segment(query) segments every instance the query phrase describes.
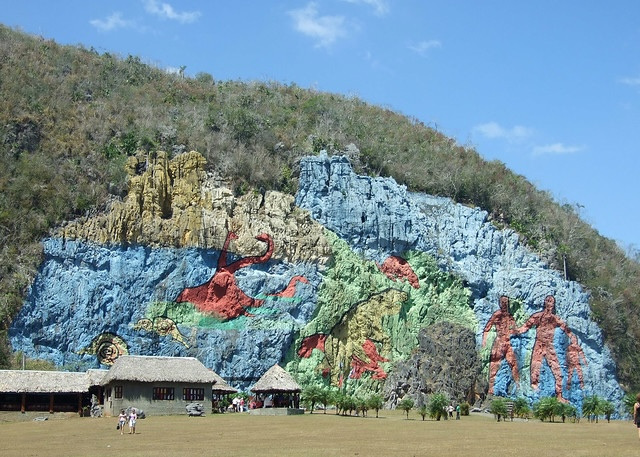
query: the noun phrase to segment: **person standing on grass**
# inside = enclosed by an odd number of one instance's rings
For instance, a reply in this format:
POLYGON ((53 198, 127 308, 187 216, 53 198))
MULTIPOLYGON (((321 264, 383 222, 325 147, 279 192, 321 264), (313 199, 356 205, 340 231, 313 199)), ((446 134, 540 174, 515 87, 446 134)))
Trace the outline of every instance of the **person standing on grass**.
POLYGON ((125 424, 127 421, 127 416, 124 409, 122 409, 119 415, 118 419, 119 429, 122 436, 124 433, 124 428, 125 424))
POLYGON ((638 435, 640 440, 640 394, 639 392, 636 396, 636 401, 634 405, 634 422, 638 430, 638 435))
POLYGON ((136 432, 137 413, 135 408, 131 408, 131 410, 129 416, 129 434, 135 434, 136 432))

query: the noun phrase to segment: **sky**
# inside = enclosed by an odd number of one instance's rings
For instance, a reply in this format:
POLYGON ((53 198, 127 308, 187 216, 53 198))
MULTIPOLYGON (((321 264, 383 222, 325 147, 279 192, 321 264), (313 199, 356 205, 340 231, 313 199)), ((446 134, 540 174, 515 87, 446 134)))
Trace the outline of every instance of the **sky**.
POLYGON ((479 0, 120 0, 102 1, 0 0, 0 23, 63 44, 78 45, 123 56, 138 56, 146 63, 174 72, 183 67, 187 77, 209 72, 216 80, 271 81, 355 97, 413 118, 456 140, 459 145, 472 147, 486 160, 499 160, 543 191, 548 191, 558 203, 572 205, 585 221, 629 252, 637 253, 640 248, 640 201, 638 197, 640 164, 640 2, 636 0, 539 0, 533 1, 479 0))

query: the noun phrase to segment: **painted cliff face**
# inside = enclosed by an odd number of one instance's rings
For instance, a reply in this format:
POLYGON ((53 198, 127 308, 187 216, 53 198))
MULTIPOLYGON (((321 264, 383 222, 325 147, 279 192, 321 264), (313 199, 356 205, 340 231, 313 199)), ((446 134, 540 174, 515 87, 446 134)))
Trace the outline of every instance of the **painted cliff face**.
POLYGON ((409 360, 421 329, 440 322, 452 322, 473 332, 486 364, 486 378, 494 395, 523 396, 533 401, 544 396, 558 396, 579 406, 585 394, 595 394, 621 404, 622 392, 615 380, 615 367, 589 314, 588 296, 577 284, 565 281, 522 247, 513 232, 496 230, 486 219, 486 213, 438 198, 410 193, 392 180, 354 175, 347 159, 322 155, 302 160, 297 198, 273 192, 238 196, 207 181, 201 156, 190 152, 170 160, 162 153, 143 167, 131 165, 130 196, 111 205, 109 213, 69 223, 43 242, 45 258, 21 312, 10 326, 12 348, 74 370, 104 366, 122 354, 194 356, 239 388, 247 388, 275 363, 281 363, 302 382, 331 385, 364 395, 380 391, 398 362, 409 360), (547 316, 540 295, 554 290, 554 311, 547 316), (511 307, 495 306, 506 290, 512 298, 511 307))
POLYGON ((583 367, 588 365, 586 358, 577 338, 572 332, 567 323, 555 314, 555 297, 549 294, 545 297, 543 310, 530 315, 520 327, 516 327, 516 322, 509 310, 509 298, 503 295, 499 301, 499 309, 491 315, 483 330, 482 346, 485 346, 488 333, 495 327, 495 338, 492 345, 489 361, 489 393, 508 397, 509 389, 495 390, 496 379, 502 365, 506 364, 511 371, 511 381, 505 371, 501 376, 506 383, 514 382, 512 391, 523 390, 517 386, 520 380, 519 366, 526 365, 530 366, 530 374, 527 384, 534 392, 540 390, 543 365, 550 371, 554 384, 554 395, 562 402, 567 402, 563 393, 571 390, 574 386, 581 390, 584 386, 583 367), (530 354, 528 361, 519 361, 513 346, 512 340, 526 337, 531 329, 535 329, 535 336, 533 346, 525 352, 519 351, 520 358, 530 354))
MULTIPOLYGON (((235 276, 237 271, 243 268, 267 262, 273 254, 274 246, 271 236, 267 234, 256 235, 257 240, 267 243, 267 250, 262 256, 245 257, 229 263, 227 257, 230 241, 238 238, 235 233, 229 232, 219 258, 216 269, 212 277, 204 284, 194 287, 182 289, 175 301, 179 303, 186 302, 194 304, 197 310, 224 321, 236 318, 243 315, 249 317, 255 316, 247 310, 262 306, 266 300, 248 296, 238 284, 235 276)), ((286 288, 279 292, 267 294, 271 297, 278 297, 295 298, 296 284, 310 282, 303 276, 295 276, 289 282, 286 288)))

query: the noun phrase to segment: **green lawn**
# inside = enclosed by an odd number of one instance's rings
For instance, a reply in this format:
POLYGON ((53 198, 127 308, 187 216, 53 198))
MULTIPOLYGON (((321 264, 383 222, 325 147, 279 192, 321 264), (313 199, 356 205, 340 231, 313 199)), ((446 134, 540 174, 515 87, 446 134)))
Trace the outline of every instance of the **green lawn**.
POLYGON ((411 411, 408 421, 402 411, 381 411, 378 420, 372 415, 368 418, 335 416, 333 412, 308 414, 301 416, 255 416, 231 413, 201 417, 171 416, 146 418, 138 421, 138 434, 121 436, 116 429, 116 418, 81 418, 70 415, 0 413, 0 453, 3 457, 50 456, 112 456, 125 457, 148 456, 326 456, 478 456, 482 457, 511 456, 523 457, 568 456, 620 457, 640 455, 640 440, 635 426, 630 421, 565 423, 542 423, 536 420, 497 423, 490 415, 473 414, 458 421, 423 421, 417 413, 411 411), (32 421, 35 416, 50 417, 47 421, 32 421))

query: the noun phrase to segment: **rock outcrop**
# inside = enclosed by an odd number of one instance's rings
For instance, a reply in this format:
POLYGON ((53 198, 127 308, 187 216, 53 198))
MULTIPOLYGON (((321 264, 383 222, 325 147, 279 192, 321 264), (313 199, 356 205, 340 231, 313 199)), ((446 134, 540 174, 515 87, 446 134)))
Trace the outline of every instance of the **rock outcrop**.
POLYGON ((385 396, 388 407, 395 408, 397 400, 407 396, 416 399, 416 406, 426 405, 430 394, 444 393, 454 402, 468 401, 472 403, 476 401, 476 385, 481 368, 473 331, 450 322, 445 321, 421 329, 418 338, 418 347, 408 360, 397 363, 385 386, 385 396))

